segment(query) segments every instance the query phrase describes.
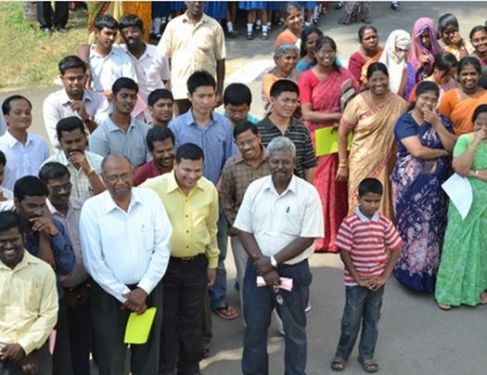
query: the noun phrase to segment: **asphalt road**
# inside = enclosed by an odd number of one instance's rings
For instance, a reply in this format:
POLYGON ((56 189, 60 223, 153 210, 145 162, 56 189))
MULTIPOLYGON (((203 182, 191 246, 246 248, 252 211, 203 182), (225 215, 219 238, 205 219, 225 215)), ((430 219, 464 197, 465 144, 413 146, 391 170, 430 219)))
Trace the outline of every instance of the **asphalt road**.
MULTIPOLYGON (((376 357, 381 367, 380 374, 408 375, 412 374, 481 375, 487 374, 487 306, 472 308, 464 307, 445 312, 437 309, 432 295, 408 292, 392 279, 386 289, 384 300, 376 357)), ((308 374, 315 375, 332 373, 329 364, 335 350, 339 334, 340 320, 344 302, 344 288, 342 278, 342 266, 337 254, 316 254, 310 259, 314 277, 311 291, 313 308, 308 317, 308 374)), ((487 3, 458 2, 402 2, 400 12, 391 11, 387 2, 371 4, 371 21, 379 30, 383 43, 392 30, 400 28, 410 31, 415 20, 423 15, 436 20, 444 13, 453 12, 458 17, 462 35, 467 38, 471 28, 486 21, 487 13, 487 3)), ((228 41, 228 69, 230 78, 244 80, 250 85, 255 99, 251 111, 258 115, 263 113, 260 97, 260 78, 263 67, 272 63, 271 54, 273 39, 277 33, 275 29, 269 41, 254 40, 249 42, 242 37, 228 41)), ((202 362, 203 373, 208 375, 240 373, 243 326, 241 320, 225 321, 213 316, 214 336, 210 357, 202 362)), ((341 25, 337 22, 341 13, 332 9, 321 19, 320 26, 325 33, 333 37, 338 45, 339 55, 344 61, 358 47, 356 32, 361 24, 341 25)), ((59 88, 54 86, 16 91, 30 98, 34 105, 34 118, 32 131, 45 135, 41 114, 42 102, 46 95, 59 88)), ((269 332, 270 374, 283 374, 283 340, 274 322, 269 332)), ((238 293, 232 288, 235 271, 230 250, 227 262, 229 284, 228 299, 233 306, 238 306, 238 293)), ((354 351, 344 374, 363 374, 354 351)), ((0 93, 1 100, 13 93, 0 93)))

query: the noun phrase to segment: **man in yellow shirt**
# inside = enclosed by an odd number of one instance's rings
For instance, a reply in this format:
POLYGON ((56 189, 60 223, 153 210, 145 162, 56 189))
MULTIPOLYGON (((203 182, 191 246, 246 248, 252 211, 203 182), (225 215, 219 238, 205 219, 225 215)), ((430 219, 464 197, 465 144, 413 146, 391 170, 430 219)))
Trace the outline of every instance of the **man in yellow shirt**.
POLYGON ((0 213, 0 375, 36 374, 41 375, 52 374, 52 360, 47 348, 46 340, 56 323, 58 308, 58 298, 54 271, 48 264, 24 251, 25 226, 21 224, 21 219, 15 212, 8 211, 0 213))
POLYGON ((160 374, 164 375, 176 373, 181 374, 199 374, 199 363, 203 355, 202 327, 203 309, 203 300, 207 285, 212 285, 215 279, 219 253, 217 242, 217 222, 219 214, 218 195, 216 188, 210 181, 203 177, 203 150, 196 145, 187 142, 178 148, 176 154, 176 161, 173 172, 147 180, 141 187, 154 190, 159 196, 165 207, 173 229, 170 245, 171 256, 167 270, 162 280, 164 288, 164 306, 161 345, 160 374), (179 346, 174 344, 179 342, 179 346))

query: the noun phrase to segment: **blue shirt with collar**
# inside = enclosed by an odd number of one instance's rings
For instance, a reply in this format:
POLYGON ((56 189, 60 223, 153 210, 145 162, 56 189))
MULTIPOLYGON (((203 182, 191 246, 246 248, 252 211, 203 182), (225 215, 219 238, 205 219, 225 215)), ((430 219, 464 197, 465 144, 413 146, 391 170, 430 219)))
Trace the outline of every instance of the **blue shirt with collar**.
POLYGON ((227 160, 239 152, 233 139, 233 129, 228 119, 216 112, 212 112, 208 123, 204 128, 197 124, 191 110, 177 117, 170 122, 169 127, 174 133, 176 141, 176 148, 186 143, 192 143, 197 145, 202 148, 204 155, 204 164, 203 175, 216 185, 220 177, 223 168, 227 160))
MULTIPOLYGON (((56 227, 58 231, 58 234, 54 236, 49 236, 50 245, 52 250, 55 262, 55 271, 57 278, 57 287, 59 299, 61 299, 64 293, 62 285, 60 281, 60 276, 69 274, 73 271, 76 261, 74 252, 69 238, 63 225, 59 221, 52 219, 53 223, 56 227)), ((24 246, 27 251, 34 256, 38 257, 39 249, 39 232, 35 231, 28 235, 24 246)))

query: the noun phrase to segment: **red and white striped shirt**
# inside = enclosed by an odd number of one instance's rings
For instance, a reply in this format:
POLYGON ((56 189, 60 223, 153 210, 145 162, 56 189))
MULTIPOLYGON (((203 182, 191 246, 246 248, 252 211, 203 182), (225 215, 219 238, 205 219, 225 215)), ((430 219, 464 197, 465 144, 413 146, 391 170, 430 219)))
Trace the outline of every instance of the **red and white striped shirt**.
MULTIPOLYGON (((387 250, 398 251, 401 247, 403 242, 392 222, 382 214, 377 212, 372 218, 368 218, 360 212, 358 206, 353 213, 343 220, 340 226, 335 243, 339 249, 350 253, 353 265, 359 275, 364 277, 381 276, 385 270, 388 255, 387 250)), ((344 281, 346 286, 354 286, 358 285, 345 266, 344 275, 344 281)))

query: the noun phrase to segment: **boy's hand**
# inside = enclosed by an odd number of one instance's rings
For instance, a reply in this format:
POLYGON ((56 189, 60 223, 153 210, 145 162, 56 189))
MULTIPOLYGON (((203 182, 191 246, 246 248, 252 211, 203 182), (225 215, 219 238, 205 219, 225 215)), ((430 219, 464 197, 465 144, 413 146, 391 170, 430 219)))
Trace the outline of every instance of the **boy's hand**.
POLYGON ((360 278, 357 282, 359 286, 369 289, 371 289, 371 283, 373 280, 374 279, 366 278, 360 278))
POLYGON ((383 276, 376 278, 370 280, 369 288, 373 291, 376 291, 386 284, 387 280, 387 278, 383 276))

